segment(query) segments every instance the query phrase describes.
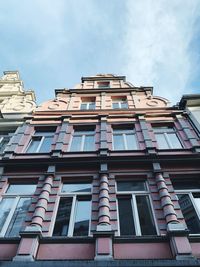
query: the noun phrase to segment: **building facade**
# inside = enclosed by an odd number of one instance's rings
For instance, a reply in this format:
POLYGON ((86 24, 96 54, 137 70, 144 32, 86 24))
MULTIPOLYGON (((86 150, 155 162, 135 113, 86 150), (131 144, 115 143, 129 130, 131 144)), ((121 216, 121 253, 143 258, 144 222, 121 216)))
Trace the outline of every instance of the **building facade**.
POLYGON ((46 102, 36 108, 24 118, 23 124, 17 129, 7 146, 3 149, 1 163, 0 242, 0 260, 9 266, 30 262, 30 266, 40 266, 44 260, 55 266, 62 266, 64 259, 66 266, 163 266, 199 266, 200 248, 200 144, 198 128, 193 125, 183 105, 171 107, 165 98, 153 96, 153 87, 137 87, 126 81, 125 77, 108 74, 82 78, 81 83, 71 89, 60 89, 55 91, 55 99, 46 102))

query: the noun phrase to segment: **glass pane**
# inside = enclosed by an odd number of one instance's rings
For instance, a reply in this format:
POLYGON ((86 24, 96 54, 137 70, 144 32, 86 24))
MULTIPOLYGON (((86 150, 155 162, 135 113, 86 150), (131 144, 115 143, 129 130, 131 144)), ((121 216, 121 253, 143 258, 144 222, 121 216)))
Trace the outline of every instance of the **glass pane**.
POLYGON ((94 151, 95 149, 95 143, 94 136, 85 136, 84 146, 83 151, 94 151))
POLYGON ((68 230, 69 226, 70 218, 72 203, 72 198, 61 198, 59 205, 58 211, 57 213, 55 225, 53 235, 56 236, 67 236, 68 234, 68 230))
POLYGON ((176 134, 174 133, 168 133, 168 137, 171 145, 171 148, 178 148, 176 149, 181 148, 182 148, 182 146, 176 134))
POLYGON ((0 153, 4 153, 3 152, 6 146, 9 142, 10 138, 9 136, 5 136, 7 137, 2 137, 0 144, 0 153))
POLYGON ((43 140, 42 144, 39 150, 39 152, 44 153, 46 152, 50 152, 51 150, 51 145, 53 140, 53 136, 45 136, 43 140))
POLYGON ((4 198, 0 203, 0 231, 1 231, 4 224, 11 209, 14 201, 14 198, 4 198))
POLYGON ((113 102, 112 104, 112 108, 115 109, 119 109, 120 107, 119 108, 119 103, 117 102, 113 102))
POLYGON ((35 192, 36 188, 37 185, 35 184, 13 184, 9 185, 9 186, 6 192, 6 193, 17 194, 17 195, 24 194, 33 194, 35 192))
POLYGON ((31 198, 21 198, 13 215, 10 223, 6 233, 6 236, 18 236, 19 234, 19 232, 22 228, 23 224, 25 221, 26 215, 29 207, 31 203, 31 198))
POLYGON ((129 134, 124 137, 126 137, 127 147, 128 150, 134 149, 138 149, 137 148, 136 136, 133 134, 129 134))
POLYGON ((191 201, 189 195, 185 194, 178 194, 179 204, 180 206, 185 220, 188 228, 189 229, 191 234, 195 234, 200 233, 200 223, 198 217, 191 201))
POLYGON ((200 182, 197 180, 189 179, 191 180, 185 180, 182 179, 178 180, 172 180, 172 183, 175 190, 183 190, 187 189, 185 190, 196 189, 200 189, 200 182))
POLYGON ((169 149, 170 148, 165 138, 164 134, 155 134, 156 139, 158 146, 159 149, 169 149))
POLYGON ((88 236, 89 227, 89 223, 91 215, 91 201, 79 200, 77 203, 77 205, 75 217, 74 231, 73 235, 76 236, 88 236))
POLYGON ((128 107, 127 102, 122 102, 121 105, 122 110, 123 109, 127 109, 128 107))
POLYGON ((156 230, 154 221, 151 209, 150 202, 148 196, 136 196, 136 200, 137 204, 139 219, 140 223, 141 233, 143 235, 156 235, 156 230))
POLYGON ((121 181, 117 182, 117 191, 146 191, 146 185, 144 181, 121 181))
POLYGON ((80 151, 81 149, 82 136, 73 136, 72 143, 71 144, 70 151, 80 151))
POLYGON ((33 137, 33 139, 31 141, 30 146, 29 144, 28 148, 26 152, 30 153, 34 153, 38 151, 37 150, 38 148, 42 137, 33 137))
POLYGON ((170 132, 174 132, 174 129, 171 127, 164 126, 162 127, 153 127, 154 134, 155 133, 163 133, 170 132))
POLYGON ((96 103, 93 102, 89 103, 89 109, 90 109, 94 110, 95 108, 95 104, 96 103))
POLYGON ((62 191, 63 193, 78 192, 91 192, 91 184, 87 183, 83 183, 77 184, 79 183, 73 183, 75 184, 69 183, 71 184, 63 184, 62 191))
POLYGON ((192 194, 194 199, 196 209, 200 216, 200 193, 194 193, 192 194))
POLYGON ((87 108, 87 103, 81 103, 81 105, 80 109, 82 110, 86 110, 87 108))
POLYGON ((114 150, 124 150, 125 148, 124 142, 123 135, 118 135, 114 134, 113 137, 113 146, 114 150))
POLYGON ((131 197, 130 199, 126 198, 119 198, 118 201, 119 216, 120 230, 120 235, 135 235, 135 229, 133 217, 131 201, 131 197))

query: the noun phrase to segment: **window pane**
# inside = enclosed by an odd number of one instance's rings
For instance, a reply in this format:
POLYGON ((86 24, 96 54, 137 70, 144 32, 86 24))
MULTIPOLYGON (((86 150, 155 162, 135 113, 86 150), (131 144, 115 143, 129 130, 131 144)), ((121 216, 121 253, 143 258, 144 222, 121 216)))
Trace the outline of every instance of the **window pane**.
POLYGON ((139 219, 140 223, 141 233, 143 235, 156 235, 156 232, 155 225, 151 209, 150 202, 148 196, 136 196, 136 200, 137 204, 139 219))
POLYGON ((188 228, 189 229, 191 234, 195 234, 200 233, 200 223, 198 217, 190 199, 189 195, 185 194, 178 194, 179 204, 180 206, 185 220, 188 228))
POLYGON ((6 236, 18 236, 21 229, 25 220, 28 209, 31 203, 31 198, 21 198, 13 215, 10 223, 6 233, 6 236))
POLYGON ((83 151, 91 151, 95 150, 95 143, 94 136, 87 136, 86 134, 85 138, 83 151))
POLYGON ((32 139, 30 144, 26 152, 30 153, 34 153, 38 151, 37 150, 38 148, 42 137, 33 137, 33 139, 32 139))
POLYGON ((121 104, 121 108, 126 109, 128 108, 127 102, 122 102, 121 104))
POLYGON ((171 145, 171 148, 182 148, 182 146, 176 134, 174 133, 168 133, 168 137, 171 145))
POLYGON ((82 110, 86 110, 87 108, 87 103, 81 103, 81 105, 80 109, 82 110))
POLYGON ((53 234, 55 236, 66 236, 68 235, 68 231, 69 227, 70 218, 72 203, 72 198, 61 198, 60 201, 58 210, 57 214, 56 221, 53 234))
POLYGON ((115 109, 119 109, 120 107, 119 108, 119 103, 117 102, 113 102, 112 104, 112 108, 115 109))
POLYGON ((39 150, 39 152, 44 153, 46 152, 50 152, 51 150, 51 145, 53 140, 53 136, 45 136, 43 140, 42 144, 39 150))
POLYGON ((9 136, 5 136, 1 138, 0 147, 0 153, 4 153, 3 152, 6 146, 9 142, 10 138, 9 136))
POLYGON ((35 192, 36 188, 37 185, 35 184, 13 184, 9 185, 9 186, 6 192, 6 193, 17 194, 17 195, 24 194, 33 194, 35 192))
POLYGON ((82 136, 73 136, 72 143, 71 144, 70 151, 80 151, 81 149, 82 136))
POLYGON ((119 134, 121 135, 118 135, 114 134, 113 137, 113 146, 114 150, 123 150, 125 149, 123 135, 119 134))
POLYGON ((171 127, 164 126, 162 127, 153 127, 153 131, 156 133, 161 133, 174 132, 174 129, 171 127))
POLYGON ((158 146, 159 149, 169 149, 170 148, 165 138, 164 134, 155 134, 156 139, 158 146))
POLYGON ((90 219, 91 215, 91 201, 79 200, 77 203, 76 213, 75 216, 74 233, 73 235, 76 236, 88 236, 89 224, 90 219))
POLYGON ((119 198, 118 201, 119 216, 120 230, 120 235, 135 235, 135 230, 133 216, 132 210, 131 199, 125 198, 119 198))
POLYGON ((0 231, 1 231, 4 224, 11 209, 14 201, 14 198, 4 198, 0 203, 0 231))
POLYGON ((117 191, 146 191, 146 185, 144 181, 118 181, 117 184, 117 191))
POLYGON ((79 183, 73 183, 75 184, 69 183, 71 184, 63 184, 62 191, 63 193, 78 192, 91 192, 91 184, 87 183, 77 184, 79 183))
POLYGON ((93 109, 95 109, 95 102, 91 102, 90 104, 89 102, 89 109, 95 110, 93 109))
POLYGON ((137 147, 136 136, 133 134, 128 134, 127 136, 126 134, 127 149, 129 150, 133 149, 137 149, 137 147))
POLYGON ((192 180, 194 179, 189 180, 185 180, 181 179, 182 180, 172 180, 172 183, 175 190, 182 190, 187 189, 185 190, 196 189, 200 189, 200 182, 197 180, 192 180))

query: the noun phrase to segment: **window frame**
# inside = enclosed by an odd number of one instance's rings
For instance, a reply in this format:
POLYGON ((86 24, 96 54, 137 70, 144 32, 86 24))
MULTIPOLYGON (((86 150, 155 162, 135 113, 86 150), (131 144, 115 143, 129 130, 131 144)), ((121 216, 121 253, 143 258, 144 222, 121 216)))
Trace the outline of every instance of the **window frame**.
MULTIPOLYGON (((153 206, 151 195, 147 181, 143 180, 144 184, 145 184, 146 190, 130 191, 118 191, 117 186, 117 182, 125 182, 134 181, 130 179, 124 180, 119 179, 119 180, 115 182, 116 194, 117 214, 118 227, 117 236, 123 236, 120 232, 120 224, 119 207, 118 200, 120 197, 121 196, 131 196, 131 207, 133 218, 134 225, 135 229, 135 235, 125 235, 128 236, 132 236, 137 237, 146 236, 142 234, 140 223, 139 215, 136 198, 138 196, 147 196, 149 201, 151 211, 150 209, 150 211, 153 218, 154 223, 155 227, 156 235, 159 235, 159 231, 157 223, 156 218, 154 211, 153 206)), ((141 181, 137 179, 135 179, 133 180, 136 181, 141 181)))
MULTIPOLYGON (((2 225, 2 229, 0 231, 0 237, 6 237, 6 233, 8 230, 10 224, 14 215, 16 209, 21 199, 25 198, 29 198, 31 201, 32 199, 37 187, 37 184, 33 183, 30 185, 36 185, 35 189, 32 194, 32 195, 25 193, 18 193, 20 194, 12 193, 7 193, 7 189, 8 190, 10 185, 18 185, 23 184, 24 186, 24 183, 9 183, 9 184, 6 190, 2 195, 0 199, 0 204, 3 200, 4 199, 13 199, 12 207, 11 208, 7 216, 3 226, 2 225)), ((31 184, 27 184, 25 185, 29 185, 31 184)), ((14 225, 13 223, 12 227, 14 225)), ((9 235, 8 237, 10 237, 9 235)), ((15 235, 14 237, 16 237, 15 235)), ((31 206, 31 203, 30 204, 31 206)), ((27 211, 28 213, 28 210, 27 211)))
POLYGON ((113 98, 112 101, 112 109, 128 109, 128 103, 127 99, 123 98, 115 98, 117 99, 113 98), (113 105, 116 104, 119 106, 116 108, 114 108, 113 105), (127 107, 122 107, 122 103, 123 105, 125 102, 126 106, 127 107))
POLYGON ((29 154, 34 153, 32 154, 39 153, 50 153, 52 149, 51 147, 53 143, 53 140, 55 135, 55 131, 51 130, 53 131, 48 131, 48 129, 43 131, 38 130, 37 132, 37 129, 31 137, 31 139, 30 139, 28 144, 26 148, 25 146, 25 153, 31 153, 29 154), (52 137, 52 140, 50 148, 48 152, 40 152, 40 150, 42 146, 45 141, 46 136, 47 137, 52 137), (37 140, 37 138, 41 138, 40 137, 42 138, 39 141, 39 145, 37 147, 36 151, 32 152, 28 152, 29 148, 33 142, 37 140))
POLYGON ((85 152, 96 151, 96 127, 92 128, 94 129, 91 128, 90 130, 76 128, 72 131, 74 132, 72 133, 70 142, 68 151, 71 152, 85 152), (92 150, 84 150, 84 148, 86 136, 93 136, 94 138, 94 149, 92 150), (72 145, 74 136, 78 136, 77 137, 81 136, 81 138, 80 149, 78 150, 71 150, 72 145), (82 132, 88 132, 87 131, 92 133, 88 134, 90 133, 86 134, 79 134, 82 132))
POLYGON ((128 128, 121 126, 123 127, 112 127, 112 150, 115 151, 121 151, 125 150, 128 151, 135 150, 139 150, 140 148, 138 140, 136 131, 134 126, 132 127, 126 127, 128 128), (124 149, 115 149, 114 144, 114 134, 115 136, 114 131, 116 130, 120 130, 121 132, 115 134, 118 135, 122 135, 123 141, 123 143, 124 149), (128 149, 127 140, 126 136, 128 135, 134 135, 135 142, 136 144, 136 148, 128 149), (129 130, 133 132, 131 133, 125 133, 122 131, 126 131, 129 130))
MULTIPOLYGON (((57 207, 56 209, 55 218, 52 231, 52 236, 57 237, 64 237, 68 238, 69 237, 73 237, 78 238, 83 236, 79 236, 73 235, 75 226, 76 212, 77 211, 79 198, 81 199, 81 198, 88 201, 90 200, 92 204, 92 182, 90 181, 78 182, 70 181, 72 182, 67 182, 63 181, 60 187, 60 191, 58 199, 57 207), (72 203, 71 208, 69 222, 68 231, 67 235, 64 236, 60 235, 59 236, 53 235, 54 230, 56 223, 57 216, 59 208, 60 201, 63 197, 64 198, 72 199, 72 203), (89 192, 62 192, 62 189, 64 184, 91 184, 91 191, 89 192)), ((88 235, 82 237, 91 237, 92 235, 91 231, 92 211, 92 205, 91 203, 90 210, 90 214, 88 231, 88 235)))
POLYGON ((160 150, 165 149, 163 150, 167 149, 165 150, 172 149, 183 149, 184 147, 183 142, 179 136, 178 132, 177 134, 177 129, 172 125, 152 125, 153 133, 154 134, 157 146, 158 149, 160 150), (164 136, 164 138, 168 147, 169 148, 159 148, 159 144, 157 140, 156 135, 160 135, 164 136), (176 137, 181 147, 179 148, 173 147, 173 145, 168 136, 170 134, 175 134, 176 137), (163 128, 163 131, 159 132, 155 132, 154 129, 155 128, 160 128, 160 130, 163 126, 164 127, 166 128, 163 128), (170 130, 166 132, 165 130, 169 130, 168 129, 170 130))
POLYGON ((80 110, 95 110, 96 108, 96 102, 94 101, 81 101, 80 110), (86 108, 82 108, 82 104, 86 105, 86 108), (92 108, 90 106, 91 104, 95 106, 92 108))
POLYGON ((5 149, 9 143, 11 139, 14 134, 14 132, 5 132, 3 130, 1 134, 0 132, 0 155, 3 154, 5 149), (3 150, 2 152, 1 149, 2 143, 1 145, 2 141, 6 138, 8 138, 9 139, 3 150))

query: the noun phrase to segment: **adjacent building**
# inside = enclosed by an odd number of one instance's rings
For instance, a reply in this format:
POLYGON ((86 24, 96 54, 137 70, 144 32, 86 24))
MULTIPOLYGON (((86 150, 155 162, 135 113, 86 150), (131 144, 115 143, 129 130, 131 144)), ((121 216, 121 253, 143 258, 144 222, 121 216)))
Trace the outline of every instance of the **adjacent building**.
MULTIPOLYGON (((55 99, 46 102, 35 108, 33 98, 28 100, 33 104, 16 131, 8 144, 3 150, 1 162, 0 243, 0 261, 7 261, 8 266, 13 266, 31 261, 30 266, 42 266, 44 260, 48 265, 63 266, 63 260, 67 266, 163 266, 199 266, 200 245, 200 151, 199 128, 195 126, 181 102, 179 106, 170 106, 167 100, 158 96, 153 96, 153 87, 137 87, 126 81, 126 77, 108 74, 83 77, 80 84, 71 89, 55 89, 55 99)), ((16 114, 10 117, 15 121, 16 114)))

